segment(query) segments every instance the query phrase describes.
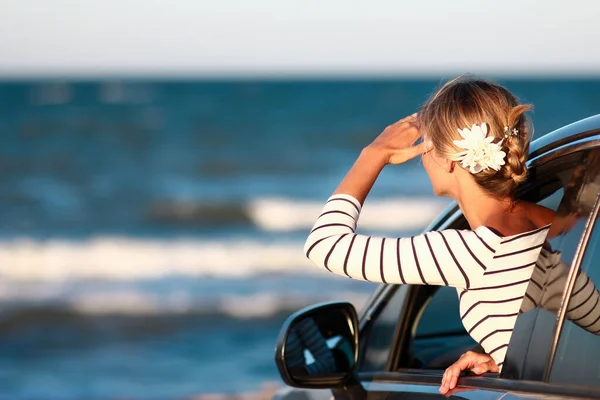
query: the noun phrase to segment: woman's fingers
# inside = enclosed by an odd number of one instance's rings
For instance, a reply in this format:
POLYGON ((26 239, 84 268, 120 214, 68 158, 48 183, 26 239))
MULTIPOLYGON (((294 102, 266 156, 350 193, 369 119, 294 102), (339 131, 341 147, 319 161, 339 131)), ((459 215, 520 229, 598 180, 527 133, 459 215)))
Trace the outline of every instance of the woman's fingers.
POLYGON ((417 114, 415 113, 413 114, 408 116, 401 119, 394 124, 404 123, 402 122, 408 122, 412 123, 416 121, 417 119, 417 114))
POLYGON ((480 362, 472 368, 471 367, 471 371, 479 375, 485 373, 490 372, 495 373, 499 372, 499 369, 495 362, 492 360, 490 361, 480 362))
POLYGON ((408 148, 407 150, 410 155, 410 158, 414 158, 414 157, 425 154, 428 150, 426 149, 428 149, 425 143, 423 142, 422 142, 418 144, 408 148))
POLYGON ((460 367, 458 367, 458 362, 447 368, 443 375, 442 382, 439 391, 443 394, 447 393, 450 390, 455 388, 457 383, 458 377, 461 371, 460 367))
POLYGON ((459 375, 460 375, 461 369, 456 366, 450 368, 450 370, 448 378, 447 385, 450 390, 455 388, 456 387, 459 375))
POLYGON ((410 116, 398 121, 390 125, 380 134, 376 140, 391 140, 395 142, 398 141, 397 145, 405 141, 403 140, 407 135, 410 137, 420 137, 420 133, 416 124, 416 117, 410 116))
POLYGON ((456 387, 457 383, 459 377, 461 372, 468 369, 473 365, 473 361, 476 353, 471 352, 467 352, 460 357, 456 362, 446 369, 442 381, 442 383, 439 390, 441 394, 445 394, 456 387))
POLYGON ((399 150, 395 152, 390 156, 389 161, 390 164, 400 164, 405 162, 420 155, 424 154, 429 151, 424 142, 418 143, 418 145, 399 150))
POLYGON ((447 393, 449 389, 447 386, 446 382, 447 370, 446 370, 443 375, 439 390, 440 393, 443 394, 447 393))
POLYGON ((412 144, 413 144, 419 140, 422 136, 421 132, 420 131, 416 126, 411 124, 411 128, 413 128, 409 130, 409 135, 410 133, 412 140, 413 138, 412 144))
POLYGON ((398 121, 387 127, 369 146, 379 152, 385 154, 387 163, 394 164, 400 164, 423 153, 423 146, 415 146, 415 143, 421 138, 421 134, 417 126, 417 116, 413 114, 398 121))
POLYGON ((455 389, 461 372, 467 370, 469 370, 477 374, 482 374, 488 372, 499 372, 499 369, 494 360, 488 355, 469 351, 461 356, 457 361, 446 370, 443 376, 439 391, 443 394, 447 394, 451 390, 455 389))

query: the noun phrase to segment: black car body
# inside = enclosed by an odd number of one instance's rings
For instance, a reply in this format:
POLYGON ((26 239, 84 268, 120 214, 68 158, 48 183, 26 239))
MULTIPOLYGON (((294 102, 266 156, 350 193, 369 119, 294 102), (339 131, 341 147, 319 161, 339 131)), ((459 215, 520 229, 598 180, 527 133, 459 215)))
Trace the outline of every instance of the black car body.
MULTIPOLYGON (((275 357, 282 378, 290 387, 276 395, 280 400, 340 398, 358 399, 379 397, 428 399, 444 398, 438 391, 443 371, 469 349, 477 349, 477 345, 466 332, 460 320, 456 289, 447 287, 383 284, 378 288, 358 315, 350 304, 344 302, 315 305, 292 315, 282 328, 277 345, 275 357), (351 362, 341 369, 312 376, 294 374, 286 363, 286 341, 295 323, 305 317, 312 318, 329 332, 335 331, 352 346, 351 362)), ((509 346, 504 368, 500 374, 463 375, 453 398, 484 399, 569 398, 600 398, 600 335, 580 328, 566 317, 575 280, 580 270, 584 271, 594 283, 600 284, 600 226, 597 222, 600 205, 600 114, 556 130, 533 142, 530 148, 528 181, 520 187, 516 197, 545 205, 558 211, 553 226, 565 228, 548 241, 566 267, 560 291, 547 294, 555 297, 556 308, 540 306, 519 315, 509 346)), ((426 230, 438 230, 450 228, 467 229, 468 224, 454 203, 426 230)), ((552 282, 542 282, 545 291, 552 282)))

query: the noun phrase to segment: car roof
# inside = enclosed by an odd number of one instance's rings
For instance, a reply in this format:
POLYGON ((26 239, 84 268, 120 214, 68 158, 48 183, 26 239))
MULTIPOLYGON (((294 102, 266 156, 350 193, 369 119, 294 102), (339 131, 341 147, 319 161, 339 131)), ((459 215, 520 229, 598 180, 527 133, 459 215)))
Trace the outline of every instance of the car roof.
POLYGON ((529 160, 535 158, 543 154, 548 153, 560 147, 573 143, 582 139, 597 139, 600 146, 600 113, 570 124, 553 131, 533 141, 530 146, 529 160))

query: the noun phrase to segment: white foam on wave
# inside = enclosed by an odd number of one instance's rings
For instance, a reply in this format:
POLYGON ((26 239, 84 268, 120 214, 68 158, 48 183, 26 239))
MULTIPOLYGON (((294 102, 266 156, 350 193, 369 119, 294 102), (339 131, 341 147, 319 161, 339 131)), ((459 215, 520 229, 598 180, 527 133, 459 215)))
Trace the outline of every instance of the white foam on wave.
MULTIPOLYGON (((321 273, 304 256, 301 241, 279 239, 275 240, 233 239, 209 240, 196 238, 150 239, 108 236, 102 236, 79 241, 62 239, 38 240, 19 238, 0 242, 0 279, 20 281, 117 280, 126 281, 179 275, 188 276, 249 276, 274 272, 285 273, 321 273)), ((365 204, 359 223, 359 229, 382 231, 418 231, 443 209, 444 203, 431 199, 406 199, 374 200, 365 204)), ((284 231, 311 228, 323 206, 323 202, 315 202, 268 198, 255 199, 250 205, 252 217, 261 228, 268 231, 284 231)))
MULTIPOLYGON (((359 226, 362 228, 383 231, 407 231, 423 228, 447 206, 448 202, 443 200, 429 197, 421 198, 400 198, 374 199, 366 202, 361 212, 359 226)), ((300 201, 295 199, 277 198, 256 198, 249 203, 248 211, 253 222, 260 228, 267 231, 288 231, 304 229, 310 229, 323 208, 324 203, 315 201, 300 201)))
POLYGON ((349 301, 359 309, 367 299, 369 290, 350 291, 333 282, 329 291, 320 293, 298 287, 273 291, 245 293, 222 293, 208 298, 195 290, 177 288, 164 292, 158 292, 151 290, 132 287, 88 287, 84 290, 75 290, 72 284, 42 284, 12 283, 2 282, 0 286, 0 303, 4 312, 12 310, 45 307, 75 311, 87 315, 115 315, 134 316, 176 314, 191 314, 214 316, 218 314, 239 319, 267 318, 281 312, 292 312, 313 303, 336 300, 349 301))
POLYGON ((305 257, 302 250, 302 243, 295 241, 279 241, 265 242, 249 240, 223 240, 179 239, 173 240, 141 239, 121 237, 98 237, 81 241, 58 240, 37 241, 25 238, 0 242, 0 279, 19 281, 66 281, 75 279, 92 280, 128 280, 151 279, 168 276, 248 276, 273 272, 286 272, 318 271, 305 257))

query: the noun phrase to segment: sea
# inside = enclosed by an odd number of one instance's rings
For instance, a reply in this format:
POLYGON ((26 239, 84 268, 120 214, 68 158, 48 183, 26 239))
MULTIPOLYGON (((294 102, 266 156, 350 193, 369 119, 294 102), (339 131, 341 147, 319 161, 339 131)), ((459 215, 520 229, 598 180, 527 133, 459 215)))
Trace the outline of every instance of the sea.
MULTIPOLYGON (((264 394, 283 386, 274 363, 274 348, 280 326, 291 313, 316 302, 346 300, 360 309, 377 285, 334 276, 307 262, 301 247, 324 203, 362 149, 388 125, 414 112, 445 79, 403 77, 379 79, 160 79, 41 79, 0 81, 0 399, 183 399, 264 394)), ((404 165, 384 169, 366 203, 358 229, 365 233, 393 236, 417 234, 450 203, 448 199, 434 197, 429 182, 418 158, 404 165)), ((534 104, 535 138, 600 111, 600 78, 497 78, 524 101, 534 104)))

